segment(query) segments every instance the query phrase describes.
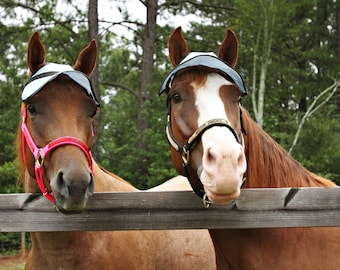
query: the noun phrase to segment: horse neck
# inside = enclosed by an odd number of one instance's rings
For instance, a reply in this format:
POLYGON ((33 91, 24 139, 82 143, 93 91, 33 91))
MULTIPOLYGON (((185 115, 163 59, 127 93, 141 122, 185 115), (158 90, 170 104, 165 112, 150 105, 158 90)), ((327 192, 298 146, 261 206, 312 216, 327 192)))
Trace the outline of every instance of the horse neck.
POLYGON ((136 191, 138 190, 129 183, 120 177, 108 171, 104 168, 100 166, 93 160, 94 180, 95 193, 96 192, 106 192, 110 191, 115 192, 125 192, 136 191))
MULTIPOLYGON (((16 137, 16 159, 19 169, 19 175, 17 183, 19 185, 25 185, 26 181, 26 177, 28 177, 28 173, 26 169, 26 164, 25 164, 23 155, 22 150, 22 132, 21 128, 22 122, 20 119, 20 121, 17 128, 16 137)), ((24 108, 24 106, 22 103, 21 107, 21 111, 20 116, 22 115, 22 112, 24 108)), ((24 190, 27 192, 29 191, 24 190)))
POLYGON ((245 151, 247 162, 247 166, 246 181, 244 187, 252 188, 267 187, 292 187, 325 186, 331 186, 335 185, 331 182, 310 172, 300 164, 292 157, 277 143, 252 120, 248 112, 243 108, 243 118, 245 129, 248 134, 244 136, 245 142, 245 151))

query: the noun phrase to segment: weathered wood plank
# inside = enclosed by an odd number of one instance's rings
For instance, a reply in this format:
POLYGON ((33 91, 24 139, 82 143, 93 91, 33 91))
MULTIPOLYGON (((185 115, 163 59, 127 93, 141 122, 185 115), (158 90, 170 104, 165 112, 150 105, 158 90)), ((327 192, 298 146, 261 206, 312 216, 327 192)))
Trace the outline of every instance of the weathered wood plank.
POLYGON ((27 231, 49 231, 120 230, 149 229, 174 229, 209 228, 248 228, 334 226, 340 226, 340 188, 303 188, 295 189, 285 188, 283 189, 251 189, 243 190, 239 199, 225 206, 212 205, 209 209, 205 209, 196 195, 191 192, 145 192, 123 193, 97 193, 92 196, 88 203, 86 210, 82 214, 65 215, 55 210, 52 204, 42 197, 35 194, 0 194, 0 231, 12 232, 27 231))

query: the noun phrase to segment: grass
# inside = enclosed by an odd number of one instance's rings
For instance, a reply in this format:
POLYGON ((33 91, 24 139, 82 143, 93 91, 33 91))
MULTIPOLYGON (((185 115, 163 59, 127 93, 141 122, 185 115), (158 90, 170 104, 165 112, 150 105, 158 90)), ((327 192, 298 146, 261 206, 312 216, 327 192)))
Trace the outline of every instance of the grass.
POLYGON ((0 270, 23 270, 25 266, 25 258, 23 258, 18 254, 10 256, 0 256, 0 270))
POLYGON ((22 270, 24 269, 24 265, 26 264, 22 263, 21 264, 10 266, 12 267, 0 267, 0 270, 22 270))

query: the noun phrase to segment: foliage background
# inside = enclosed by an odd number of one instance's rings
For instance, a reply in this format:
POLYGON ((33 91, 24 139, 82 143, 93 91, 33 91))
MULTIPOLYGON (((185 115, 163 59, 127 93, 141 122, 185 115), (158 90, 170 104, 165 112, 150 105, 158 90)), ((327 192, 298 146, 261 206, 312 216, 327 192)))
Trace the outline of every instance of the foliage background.
MULTIPOLYGON (((172 167, 164 131, 166 109, 164 96, 157 97, 159 84, 171 68, 167 56, 167 39, 172 30, 181 23, 191 51, 216 51, 225 34, 227 27, 231 27, 238 35, 240 48, 238 69, 243 76, 250 93, 243 103, 268 133, 288 150, 292 145, 295 134, 303 116, 315 98, 335 80, 339 80, 340 38, 339 1, 307 0, 296 2, 277 0, 195 1, 130 0, 113 2, 99 9, 98 23, 99 61, 99 79, 102 113, 96 151, 97 161, 105 167, 121 176, 140 188, 147 188, 158 184, 176 174, 172 167), (147 22, 146 15, 155 3, 157 12, 156 39, 153 50, 153 81, 147 85, 148 96, 143 96, 141 84, 143 45, 146 41, 147 22), (265 90, 262 102, 259 98, 261 89, 265 90), (263 115, 257 115, 257 109, 263 107, 263 115), (100 13, 107 8, 112 12, 100 13)), ((48 61, 73 64, 78 53, 89 41, 88 18, 88 6, 80 1, 54 0, 5 0, 0 3, 0 92, 0 121, 2 150, 0 154, 0 192, 17 192, 14 140, 16 127, 19 120, 20 93, 27 78, 27 72, 25 59, 28 40, 33 31, 38 31, 47 49, 48 61)), ((291 154, 312 171, 339 182, 340 176, 339 118, 340 102, 339 91, 336 91, 332 98, 307 119, 291 154)), ((99 7, 106 3, 99 1, 99 7)))

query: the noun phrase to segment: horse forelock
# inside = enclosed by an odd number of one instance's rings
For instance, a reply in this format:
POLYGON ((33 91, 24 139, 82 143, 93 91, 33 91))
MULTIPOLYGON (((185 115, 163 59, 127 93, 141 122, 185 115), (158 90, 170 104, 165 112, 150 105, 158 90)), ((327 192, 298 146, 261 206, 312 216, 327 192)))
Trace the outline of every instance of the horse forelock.
POLYGON ((336 186, 333 182, 316 175, 312 173, 305 168, 284 150, 283 148, 252 120, 248 112, 244 108, 242 115, 247 134, 244 138, 245 142, 245 152, 247 160, 247 167, 246 180, 244 187, 248 188, 273 187, 297 187, 320 186, 336 186))
POLYGON ((204 68, 205 67, 200 68, 194 67, 196 68, 189 68, 182 70, 177 73, 173 82, 173 84, 180 82, 186 82, 189 84, 193 83, 193 82, 198 86, 203 86, 206 81, 208 73, 207 72, 208 69, 204 68))

